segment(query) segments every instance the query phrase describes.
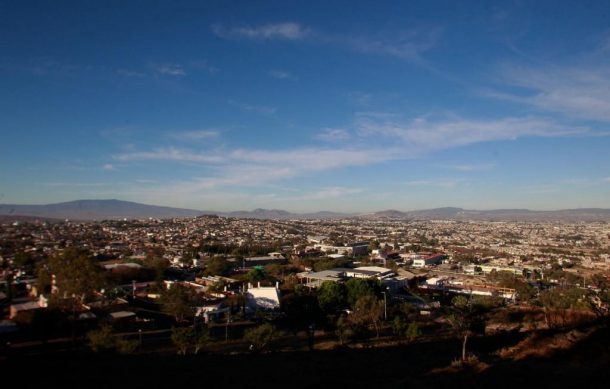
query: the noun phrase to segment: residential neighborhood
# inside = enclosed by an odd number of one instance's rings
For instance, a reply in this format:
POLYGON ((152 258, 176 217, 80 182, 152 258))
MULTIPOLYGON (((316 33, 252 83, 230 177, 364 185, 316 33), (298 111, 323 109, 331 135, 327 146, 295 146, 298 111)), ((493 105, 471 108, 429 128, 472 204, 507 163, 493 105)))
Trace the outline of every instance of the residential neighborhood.
MULTIPOLYGON (((159 351, 178 346, 176 332, 189 328, 209 331, 208 347, 247 352, 251 344, 244 344, 246 334, 266 324, 278 331, 303 331, 315 324, 317 330, 298 335, 293 344, 299 345, 299 336, 318 338, 329 347, 347 342, 373 342, 383 336, 402 338, 397 322, 413 323, 421 336, 432 336, 442 328, 451 328, 446 319, 459 296, 470 304, 476 302, 507 311, 535 311, 539 305, 538 325, 550 327, 567 324, 549 314, 544 300, 557 293, 570 294, 561 309, 581 312, 584 316, 608 315, 607 285, 610 262, 610 225, 604 223, 459 222, 444 220, 416 221, 351 218, 336 220, 264 220, 205 216, 179 219, 113 220, 94 222, 5 221, 0 228, 1 253, 2 352, 8 354, 36 348, 52 340, 63 347, 95 347, 90 337, 108 326, 116 336, 124 336, 128 352, 155 352, 161 337, 167 339, 159 351)), ((524 325, 490 320, 489 327, 524 325)))

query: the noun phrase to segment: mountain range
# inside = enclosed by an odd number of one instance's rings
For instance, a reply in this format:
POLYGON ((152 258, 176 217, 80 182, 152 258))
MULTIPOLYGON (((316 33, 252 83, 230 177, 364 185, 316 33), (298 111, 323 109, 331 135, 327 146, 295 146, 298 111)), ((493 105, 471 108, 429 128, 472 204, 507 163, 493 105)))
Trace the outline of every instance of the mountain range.
POLYGON ((340 213, 328 211, 299 214, 277 209, 257 209, 250 211, 219 212, 157 206, 112 199, 114 200, 79 200, 54 204, 36 205, 0 204, 0 220, 28 220, 32 218, 49 219, 64 219, 88 221, 92 220, 153 218, 158 219, 215 215, 226 217, 266 219, 323 219, 354 218, 386 220, 465 220, 514 221, 610 221, 610 209, 593 208, 570 209, 550 211, 537 211, 525 209, 469 210, 461 208, 449 207, 412 211, 387 210, 363 214, 340 213))

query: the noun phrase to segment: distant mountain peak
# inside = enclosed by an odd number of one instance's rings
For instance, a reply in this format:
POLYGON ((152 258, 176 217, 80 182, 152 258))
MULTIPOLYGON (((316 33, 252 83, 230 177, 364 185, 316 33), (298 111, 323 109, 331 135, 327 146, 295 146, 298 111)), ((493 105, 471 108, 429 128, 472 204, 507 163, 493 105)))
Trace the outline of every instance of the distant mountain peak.
POLYGON ((212 215, 227 217, 267 219, 327 219, 353 217, 368 219, 423 220, 478 220, 501 221, 610 221, 610 209, 592 208, 558 210, 554 211, 537 211, 522 209, 472 210, 455 207, 444 207, 425 210, 409 211, 401 211, 392 209, 360 215, 323 211, 311 213, 293 213, 283 210, 258 208, 251 211, 217 212, 149 205, 134 202, 115 199, 84 199, 52 204, 37 205, 0 204, 0 216, 17 217, 17 216, 50 219, 91 220, 118 219, 136 219, 153 218, 158 219, 212 215))

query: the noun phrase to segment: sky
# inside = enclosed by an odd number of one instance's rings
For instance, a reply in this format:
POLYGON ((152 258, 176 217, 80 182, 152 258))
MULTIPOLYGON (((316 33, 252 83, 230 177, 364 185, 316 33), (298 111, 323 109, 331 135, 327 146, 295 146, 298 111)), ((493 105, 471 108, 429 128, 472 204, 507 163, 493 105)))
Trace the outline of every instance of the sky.
POLYGON ((253 1, 0 1, 0 203, 41 204, 83 199, 119 199, 151 204, 220 211, 272 208, 300 212, 322 211, 369 212, 387 209, 409 210, 453 206, 471 209, 524 208, 543 210, 591 207, 610 208, 610 1, 253 1))

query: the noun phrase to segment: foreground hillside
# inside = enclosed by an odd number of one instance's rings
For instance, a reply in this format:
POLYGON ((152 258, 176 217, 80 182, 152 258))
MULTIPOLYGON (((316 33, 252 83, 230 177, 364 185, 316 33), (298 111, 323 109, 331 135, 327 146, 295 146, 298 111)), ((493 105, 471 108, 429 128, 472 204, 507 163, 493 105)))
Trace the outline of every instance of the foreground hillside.
POLYGON ((587 328, 560 332, 540 332, 533 334, 511 333, 475 339, 473 349, 479 360, 465 367, 451 365, 460 344, 452 340, 442 340, 398 346, 369 348, 344 348, 325 351, 275 352, 264 354, 245 354, 227 355, 209 354, 182 356, 152 354, 127 356, 109 355, 98 355, 81 352, 60 355, 10 358, 1 363, 3 371, 27 378, 28 387, 46 386, 57 387, 128 387, 133 388, 166 387, 263 387, 302 388, 320 387, 353 388, 405 388, 409 387, 484 388, 510 387, 515 388, 542 387, 606 387, 610 372, 610 332, 604 328, 587 328))

